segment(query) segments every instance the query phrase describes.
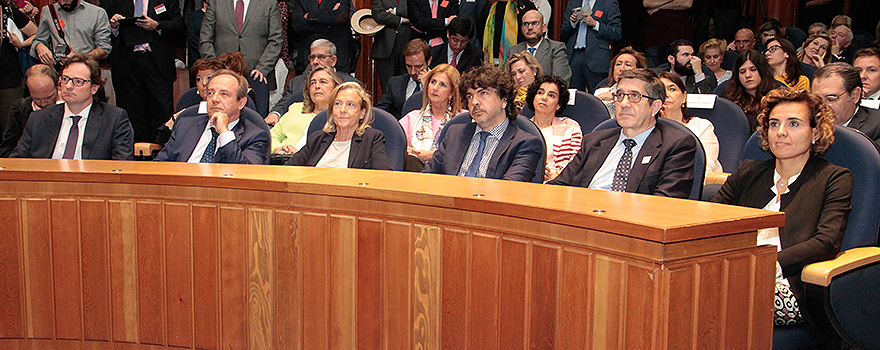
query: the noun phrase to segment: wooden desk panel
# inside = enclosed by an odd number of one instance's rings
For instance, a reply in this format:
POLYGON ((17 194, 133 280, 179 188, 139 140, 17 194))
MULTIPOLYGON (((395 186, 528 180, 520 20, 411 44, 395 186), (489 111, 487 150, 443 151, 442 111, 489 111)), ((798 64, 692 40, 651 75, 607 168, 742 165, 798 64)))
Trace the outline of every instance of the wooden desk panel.
POLYGON ((682 200, 491 180, 387 172, 259 166, 172 164, 98 161, 0 160, 0 215, 6 224, 0 231, 0 347, 15 349, 130 349, 189 348, 212 349, 484 349, 536 348, 575 349, 767 349, 771 341, 772 289, 776 255, 774 247, 754 247, 755 229, 783 225, 783 214, 682 200), (592 213, 596 207, 608 208, 605 214, 592 213))

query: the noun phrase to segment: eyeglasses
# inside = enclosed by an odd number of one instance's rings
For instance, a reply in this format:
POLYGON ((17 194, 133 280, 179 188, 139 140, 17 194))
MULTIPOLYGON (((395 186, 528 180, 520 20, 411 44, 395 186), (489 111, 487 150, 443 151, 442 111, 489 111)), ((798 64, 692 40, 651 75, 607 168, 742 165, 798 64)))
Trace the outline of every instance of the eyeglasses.
POLYGON ((540 21, 532 21, 530 22, 522 22, 522 26, 525 27, 529 27, 542 25, 540 21))
POLYGON ((317 54, 313 54, 308 56, 308 60, 311 61, 317 59, 324 59, 332 57, 334 55, 317 54))
POLYGON ((90 80, 82 79, 81 78, 69 77, 65 75, 63 75, 59 77, 59 82, 63 85, 67 84, 67 83, 72 81, 74 86, 78 87, 82 87, 86 82, 90 82, 90 80))
POLYGON ((828 94, 821 97, 828 103, 833 103, 839 100, 846 92, 841 92, 843 93, 835 94, 828 94))
POLYGON ((643 97, 649 100, 655 100, 657 99, 637 92, 632 92, 626 93, 618 91, 612 95, 614 99, 614 101, 619 103, 623 101, 626 96, 630 103, 639 103, 643 97))
POLYGON ((765 54, 772 53, 776 52, 777 50, 781 49, 781 46, 779 45, 774 45, 769 47, 765 50, 765 54))

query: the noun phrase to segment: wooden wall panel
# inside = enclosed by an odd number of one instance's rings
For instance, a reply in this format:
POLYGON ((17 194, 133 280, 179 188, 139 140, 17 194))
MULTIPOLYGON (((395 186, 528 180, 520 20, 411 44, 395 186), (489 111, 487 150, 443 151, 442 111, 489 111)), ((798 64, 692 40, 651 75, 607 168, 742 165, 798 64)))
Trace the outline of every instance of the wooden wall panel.
POLYGON ((469 296, 470 304, 468 308, 470 313, 468 323, 468 349, 498 349, 499 343, 499 311, 500 297, 499 293, 500 275, 500 236, 474 233, 471 237, 471 253, 472 257, 468 266, 470 270, 470 292, 469 296))
POLYGON ((562 255, 560 283, 560 300, 559 319, 559 349, 589 349, 592 342, 589 332, 584 331, 591 326, 593 301, 594 296, 592 292, 593 275, 594 267, 593 254, 587 251, 572 249, 565 249, 562 255))
POLYGON ((110 303, 108 235, 108 211, 107 202, 103 200, 80 200, 81 213, 82 289, 83 306, 84 336, 86 340, 110 341, 110 303))
POLYGON ((24 327, 26 323, 23 310, 24 305, 22 291, 22 282, 23 278, 22 271, 23 263, 21 251, 22 238, 20 203, 18 199, 0 199, 0 220, 3 224, 3 228, 0 232, 0 257, 0 338, 25 338, 24 327))
POLYGON ((301 318, 302 303, 301 299, 302 275, 301 266, 302 262, 301 237, 301 216, 299 212, 283 211, 275 211, 274 254, 274 285, 275 289, 274 300, 275 320, 274 327, 274 346, 278 349, 300 349, 303 336, 301 332, 302 327, 301 318))
POLYGON ((302 229, 302 278, 304 286, 302 297, 302 318, 309 321, 302 324, 303 344, 302 348, 308 350, 314 349, 319 350, 329 349, 329 292, 330 287, 329 278, 329 234, 329 216, 322 214, 304 213, 302 217, 303 224, 302 229))
POLYGON ((136 202, 138 277, 139 339, 141 343, 161 345, 165 344, 165 293, 164 268, 163 264, 165 259, 164 248, 165 242, 162 203, 156 202, 136 202))
POLYGON ((248 280, 248 314, 249 326, 248 330, 249 348, 253 350, 267 350, 273 348, 273 322, 272 315, 273 307, 272 302, 273 268, 272 264, 273 258, 273 214, 271 210, 251 209, 248 216, 248 268, 250 272, 248 280))
POLYGON ((194 347, 201 349, 219 349, 220 332, 219 327, 220 304, 219 299, 219 233, 218 221, 219 213, 217 206, 209 205, 192 205, 192 257, 193 269, 192 273, 193 307, 194 347))
POLYGON ((131 201, 109 201, 109 212, 110 276, 112 325, 113 340, 117 342, 135 343, 138 339, 139 328, 138 307, 138 270, 137 247, 137 229, 135 209, 135 203, 131 201))
POLYGON ((696 349, 711 348, 716 348, 720 346, 722 342, 719 330, 721 326, 719 322, 722 309, 722 303, 724 295, 727 291, 722 290, 722 262, 718 261, 711 262, 698 263, 698 275, 696 283, 699 289, 695 307, 697 311, 696 315, 695 330, 697 337, 696 349))
POLYGON ((222 285, 220 299, 221 320, 220 329, 221 340, 220 349, 246 349, 248 345, 248 331, 247 288, 248 274, 246 270, 248 265, 248 241, 247 214, 244 208, 238 207, 220 207, 220 277, 222 285))
MULTIPOLYGON (((750 302, 744 305, 751 305, 758 306, 748 308, 754 313, 759 313, 765 310, 770 315, 772 315, 774 300, 774 293, 766 292, 774 290, 777 255, 776 251, 763 250, 765 252, 753 255, 753 260, 749 270, 751 273, 749 280, 753 282, 751 290, 747 292, 751 297, 750 302)), ((766 322, 771 317, 764 317, 753 314, 750 317, 750 349, 767 349, 772 347, 772 336, 773 326, 772 322, 766 322)), ((748 286, 744 282, 743 287, 748 286)))
POLYGON ((356 305, 357 253, 357 220, 353 216, 331 215, 330 222, 330 280, 334 282, 330 284, 330 306, 329 310, 330 316, 330 349, 357 349, 357 331, 355 314, 357 315, 356 305))
POLYGON ((50 205, 52 244, 54 296, 56 335, 57 339, 83 339, 82 316, 82 280, 80 241, 80 230, 78 210, 78 201, 71 199, 51 199, 50 205))
POLYGON ((650 264, 630 263, 626 265, 626 305, 624 341, 622 345, 624 349, 642 349, 657 348, 659 339, 654 336, 659 332, 653 326, 660 318, 657 302, 659 299, 658 276, 660 272, 659 267, 650 264))
MULTIPOLYGON (((469 251, 470 233, 466 231, 449 229, 442 229, 442 264, 438 268, 443 278, 439 283, 441 283, 442 310, 439 316, 441 322, 440 329, 441 349, 448 350, 468 349, 467 344, 469 308, 468 298, 470 293, 469 276, 471 261, 469 251)), ((417 276, 415 306, 416 313, 415 348, 419 348, 437 350, 426 346, 428 334, 435 326, 429 323, 431 320, 420 300, 431 293, 428 288, 439 282, 428 278, 433 276, 431 271, 424 268, 430 258, 435 256, 428 256, 427 248, 429 248, 427 233, 424 229, 416 232, 415 243, 415 267, 417 276)))
POLYGON ((167 340, 168 345, 180 347, 192 347, 193 322, 192 277, 193 264, 192 259, 192 213, 189 204, 173 203, 166 203, 164 207, 164 237, 165 251, 164 268, 166 277, 165 281, 166 321, 168 335, 167 340))
POLYGON ((500 294, 500 349, 526 349, 529 337, 527 322, 527 314, 530 309, 530 299, 526 291, 532 291, 529 287, 535 275, 529 271, 531 259, 529 241, 510 237, 504 237, 501 243, 501 260, 500 265, 501 271, 500 294))
POLYGON ((594 302, 592 331, 593 337, 592 349, 622 349, 624 307, 626 262, 620 259, 605 255, 597 255, 595 259, 595 282, 593 286, 594 302))
POLYGON ((743 285, 745 281, 750 281, 752 259, 748 256, 730 259, 726 259, 725 264, 726 266, 723 287, 726 293, 725 303, 721 305, 723 306, 724 314, 728 315, 727 322, 732 325, 741 325, 737 327, 720 327, 723 332, 722 337, 724 341, 721 348, 728 349, 749 349, 748 345, 750 341, 749 333, 750 327, 746 326, 750 315, 750 310, 742 305, 748 305, 751 298, 751 287, 747 285, 744 292, 743 285), (742 281, 739 283, 728 283, 727 281, 742 281))
MULTIPOLYGON (((413 238, 414 230, 421 230, 410 223, 387 221, 385 230, 382 255, 383 271, 383 294, 384 314, 382 319, 384 324, 384 340, 383 349, 388 350, 404 350, 413 348, 413 307, 413 282, 414 278, 413 265, 414 259, 413 238), (409 286, 405 288, 394 288, 394 286, 409 286)), ((438 227, 427 228, 439 232, 438 227)))
POLYGON ((558 346, 556 342, 557 307, 559 306, 558 290, 559 268, 559 257, 561 253, 561 246, 549 246, 535 243, 533 251, 533 267, 531 273, 531 295, 530 299, 532 302, 530 314, 530 349, 554 349, 558 346))
POLYGON ((386 325, 378 320, 384 320, 384 311, 383 274, 384 270, 382 248, 385 233, 383 221, 379 220, 362 218, 357 221, 357 241, 355 245, 357 261, 356 284, 357 305, 356 309, 357 341, 356 348, 360 350, 378 350, 383 349, 383 330, 386 325))
POLYGON ((51 339, 55 337, 55 325, 53 287, 53 269, 51 248, 52 240, 50 233, 50 216, 49 203, 47 199, 24 199, 23 204, 22 217, 24 230, 23 234, 25 258, 25 277, 27 327, 27 337, 38 339, 51 339))
POLYGON ((668 292, 669 296, 675 296, 668 304, 663 306, 665 309, 664 314, 674 314, 676 317, 670 317, 667 323, 667 328, 664 333, 668 335, 666 342, 669 349, 695 349, 696 336, 694 333, 695 323, 693 318, 696 312, 694 302, 697 292, 693 283, 696 277, 696 273, 693 266, 689 265, 682 268, 668 270, 670 288, 668 292))

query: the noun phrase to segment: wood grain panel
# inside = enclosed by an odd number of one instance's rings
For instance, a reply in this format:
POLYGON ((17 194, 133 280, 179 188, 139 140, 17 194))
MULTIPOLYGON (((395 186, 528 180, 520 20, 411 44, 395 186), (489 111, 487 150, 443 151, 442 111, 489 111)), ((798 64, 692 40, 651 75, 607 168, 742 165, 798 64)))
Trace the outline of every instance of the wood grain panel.
POLYGON ((20 204, 17 199, 0 199, 0 221, 4 225, 0 233, 0 256, 0 338, 25 338, 24 330, 25 322, 23 307, 22 283, 23 277, 22 273, 23 261, 21 251, 21 236, 22 232, 21 227, 20 204))
POLYGON ((751 320, 750 333, 750 344, 749 349, 767 349, 772 347, 772 336, 773 326, 772 322, 767 322, 771 317, 774 306, 774 293, 767 292, 774 290, 777 255, 776 248, 771 246, 764 246, 762 252, 755 253, 750 270, 752 274, 749 280, 754 283, 750 292, 751 302, 748 304, 753 313, 749 319, 751 320))
POLYGON ((660 332, 653 326, 661 319, 658 308, 660 297, 658 279, 660 271, 658 267, 650 264, 645 264, 632 261, 626 265, 627 270, 626 275, 625 297, 626 305, 624 342, 622 345, 624 349, 649 349, 658 348, 658 340, 655 336, 660 332))
POLYGON ((719 333, 721 327, 720 320, 727 317, 722 311, 722 304, 725 292, 722 288, 722 261, 699 262, 697 269, 698 273, 696 283, 698 290, 695 308, 696 312, 696 319, 694 331, 697 336, 695 348, 697 349, 721 347, 722 339, 719 333))
POLYGON ((166 311, 166 323, 168 335, 167 341, 168 345, 180 347, 192 347, 193 339, 193 315, 192 272, 193 268, 192 255, 192 213, 189 204, 167 203, 164 206, 164 226, 165 262, 164 266, 166 278, 165 291, 166 311))
POLYGON ((109 217, 110 271, 112 329, 114 341, 133 343, 138 341, 138 270, 137 247, 137 230, 135 210, 135 203, 131 201, 108 201, 109 217))
POLYGON ((501 261, 500 265, 501 271, 500 294, 500 349, 526 349, 529 337, 527 322, 527 316, 531 298, 527 296, 527 291, 531 292, 530 283, 535 275, 534 271, 529 269, 531 260, 531 256, 528 241, 511 237, 504 237, 501 243, 501 261))
POLYGON ((498 349, 499 343, 498 327, 499 323, 499 312, 498 307, 500 299, 499 293, 500 275, 500 236, 474 233, 472 237, 472 258, 469 266, 470 270, 470 303, 469 307, 470 313, 468 325, 468 349, 498 349))
POLYGON ((667 328, 664 332, 667 336, 666 343, 669 349, 695 349, 696 335, 694 334, 695 322, 694 317, 696 313, 695 309, 696 289, 695 283, 696 273, 694 265, 687 265, 685 267, 674 269, 668 271, 668 282, 669 288, 668 295, 663 298, 670 301, 664 306, 664 315, 676 315, 673 317, 668 317, 667 322, 667 328))
POLYGON ((279 349, 300 349, 303 336, 301 332, 302 326, 301 309, 302 311, 301 294, 302 283, 301 278, 301 257, 302 253, 300 244, 301 222, 301 215, 297 212, 277 210, 275 214, 274 251, 274 316, 275 347, 279 349))
POLYGON ((244 208, 222 206, 220 210, 220 278, 222 287, 220 296, 221 324, 220 322, 221 349, 246 349, 248 345, 248 312, 247 307, 248 255, 248 241, 247 214, 244 208))
POLYGON ((165 259, 164 248, 164 225, 162 203, 156 202, 137 202, 136 206, 138 275, 139 339, 141 343, 161 345, 165 343, 165 283, 164 268, 163 263, 165 259))
POLYGON ((219 233, 218 220, 219 212, 216 206, 193 204, 191 208, 192 212, 192 224, 193 304, 194 347, 202 349, 218 349, 220 337, 219 326, 219 267, 219 233))
POLYGON ((593 286, 593 297, 595 301, 592 319, 592 330, 593 338, 592 349, 622 349, 624 306, 626 261, 606 255, 595 255, 595 282, 593 286))
POLYGON ((52 239, 50 232, 50 213, 48 199, 24 199, 23 203, 22 218, 24 230, 23 234, 25 257, 25 283, 27 326, 27 338, 50 339, 55 337, 54 295, 53 288, 53 269, 51 249, 52 239))
POLYGON ((357 349, 356 301, 357 259, 358 224, 356 218, 351 216, 331 215, 330 222, 330 278, 332 282, 330 288, 330 349, 357 349))
POLYGON ((56 338, 61 339, 83 339, 82 316, 82 286, 80 240, 80 219, 78 213, 78 201, 69 199, 51 199, 50 204, 52 239, 52 247, 54 286, 56 338))
MULTIPOLYGON (((392 221, 387 221, 385 230, 382 255, 383 270, 383 302, 385 307, 383 316, 384 328, 384 350, 402 350, 411 349, 413 345, 413 339, 412 335, 413 325, 412 321, 413 289, 413 236, 415 228, 411 223, 392 221)), ((433 227, 432 229, 439 232, 439 228, 433 227)))
POLYGON ((110 331, 110 304, 108 234, 108 211, 107 202, 103 200, 80 200, 81 215, 82 285, 84 332, 85 340, 94 340, 107 341, 111 340, 110 331))
POLYGON ((301 261, 303 281, 302 302, 302 318, 309 321, 302 324, 303 344, 302 348, 309 350, 313 349, 320 350, 329 349, 329 296, 330 285, 329 276, 329 230, 329 216, 324 214, 304 213, 302 217, 303 222, 301 239, 303 255, 301 261))
POLYGON ((725 319, 727 325, 739 325, 736 327, 722 327, 724 343, 721 348, 728 349, 748 349, 750 328, 743 325, 749 325, 750 308, 742 307, 751 303, 751 271, 752 257, 746 256, 725 259, 724 277, 722 286, 725 290, 725 302, 722 306, 722 314, 728 315, 725 319))
POLYGON ((271 210, 251 209, 248 216, 248 229, 249 245, 248 268, 250 272, 248 285, 249 343, 250 349, 257 350, 267 350, 273 348, 273 320, 272 315, 273 307, 272 302, 273 268, 272 264, 273 256, 273 214, 271 210))
POLYGON ((554 349, 558 346, 556 341, 557 307, 559 302, 558 293, 559 264, 560 246, 550 246, 542 244, 534 244, 532 253, 533 261, 531 276, 531 298, 532 302, 530 316, 530 349, 554 349))
POLYGON ((360 350, 383 349, 383 334, 384 322, 377 322, 384 319, 384 311, 383 276, 384 270, 382 249, 385 232, 382 220, 359 218, 357 222, 357 240, 355 244, 357 261, 356 276, 356 290, 357 300, 356 311, 357 341, 356 348, 360 350))
POLYGON ((569 248, 564 250, 562 258, 560 289, 560 302, 562 306, 559 310, 559 349, 589 349, 592 342, 590 332, 584 331, 591 327, 591 322, 593 302, 592 286, 594 266, 593 255, 590 251, 569 248))
MULTIPOLYGON (((461 325, 465 325, 466 318, 448 315, 448 310, 446 287, 447 281, 462 287, 462 282, 466 280, 465 275, 454 276, 445 275, 445 270, 441 272, 441 268, 446 267, 441 261, 448 258, 455 258, 456 252, 451 255, 446 255, 446 239, 451 235, 458 239, 467 239, 465 233, 460 231, 453 232, 443 231, 443 238, 441 242, 441 231, 434 227, 418 225, 413 238, 413 259, 414 278, 412 282, 413 288, 413 348, 424 350, 437 350, 441 348, 455 348, 455 344, 459 344, 458 350, 463 348, 464 342, 458 343, 457 339, 451 340, 447 338, 447 325, 457 321, 461 321, 461 325), (463 277, 458 281, 453 281, 457 277, 463 277), (441 279, 441 276, 447 276, 449 279, 441 279), (441 311, 441 294, 443 306, 441 311)), ((465 273, 466 268, 465 264, 458 264, 460 268, 457 272, 465 273)), ((466 290, 461 290, 459 294, 463 303, 466 290)), ((455 244, 462 243, 461 248, 466 249, 466 241, 452 243, 455 244)), ((453 311, 460 313, 465 307, 453 311)), ((468 261, 463 259, 458 262, 468 261)))

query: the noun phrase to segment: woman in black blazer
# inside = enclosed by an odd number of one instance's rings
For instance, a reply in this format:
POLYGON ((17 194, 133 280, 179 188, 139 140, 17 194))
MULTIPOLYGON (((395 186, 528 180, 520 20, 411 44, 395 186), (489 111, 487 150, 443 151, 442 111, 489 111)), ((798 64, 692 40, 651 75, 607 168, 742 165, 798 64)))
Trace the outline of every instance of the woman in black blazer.
POLYGON ((385 150, 385 138, 381 131, 369 127, 373 117, 371 106, 371 100, 369 95, 358 83, 345 83, 338 86, 332 93, 330 97, 331 104, 327 113, 327 121, 323 129, 309 135, 305 146, 294 154, 284 165, 391 170, 390 161, 385 150))
POLYGON ((849 170, 825 161, 822 156, 833 142, 834 114, 821 97, 803 90, 777 89, 770 92, 762 101, 762 111, 758 118, 761 147, 772 152, 774 158, 766 161, 745 160, 727 180, 714 198, 715 202, 781 211, 786 214, 785 226, 777 231, 773 229, 758 231, 758 244, 773 244, 778 246, 775 325, 799 324, 804 319, 797 302, 803 297, 804 287, 800 277, 802 269, 808 264, 834 258, 839 251, 851 208, 853 177, 849 170))

